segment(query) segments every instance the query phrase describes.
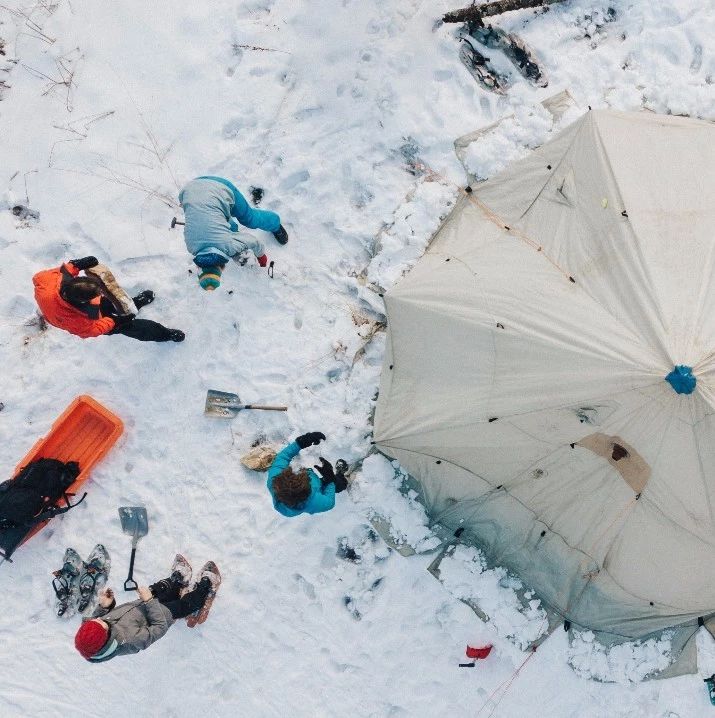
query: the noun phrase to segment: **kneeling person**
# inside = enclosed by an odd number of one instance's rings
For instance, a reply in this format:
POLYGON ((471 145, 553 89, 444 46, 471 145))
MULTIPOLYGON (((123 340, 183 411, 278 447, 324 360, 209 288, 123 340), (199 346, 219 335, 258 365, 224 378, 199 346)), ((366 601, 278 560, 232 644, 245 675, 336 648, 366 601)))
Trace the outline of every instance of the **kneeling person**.
MULTIPOLYGON (((98 259, 90 256, 80 259, 71 260, 56 268, 42 271, 34 275, 35 298, 43 315, 50 324, 82 338, 96 337, 107 334, 121 334, 142 341, 167 342, 182 342, 186 336, 178 329, 170 329, 154 321, 136 318, 134 314, 124 315, 119 313, 110 299, 109 294, 100 279, 94 276, 80 276, 80 272, 98 266, 98 259)), ((138 310, 154 301, 154 293, 148 289, 132 298, 138 310)))
POLYGON ((184 237, 187 249, 193 255, 195 264, 200 268, 199 283, 203 289, 211 291, 219 287, 223 268, 230 259, 236 260, 247 252, 253 252, 260 267, 267 266, 268 260, 262 240, 239 233, 239 224, 251 229, 259 229, 271 233, 279 244, 287 244, 288 235, 278 214, 271 211, 252 208, 237 187, 225 178, 213 176, 201 176, 189 182, 180 192, 179 199, 184 212, 184 237))

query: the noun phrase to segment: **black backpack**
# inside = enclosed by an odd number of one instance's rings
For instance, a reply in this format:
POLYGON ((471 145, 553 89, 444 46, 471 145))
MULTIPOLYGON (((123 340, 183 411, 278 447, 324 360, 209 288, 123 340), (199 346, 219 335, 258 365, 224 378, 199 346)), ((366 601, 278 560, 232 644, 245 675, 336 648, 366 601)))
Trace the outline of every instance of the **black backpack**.
POLYGON ((80 468, 77 462, 65 463, 55 459, 39 459, 25 466, 15 478, 0 484, 0 529, 5 529, 25 526, 30 527, 54 516, 67 511, 80 503, 84 497, 74 505, 70 503, 68 489, 80 473, 80 468), (54 506, 62 496, 65 501, 66 507, 54 506))

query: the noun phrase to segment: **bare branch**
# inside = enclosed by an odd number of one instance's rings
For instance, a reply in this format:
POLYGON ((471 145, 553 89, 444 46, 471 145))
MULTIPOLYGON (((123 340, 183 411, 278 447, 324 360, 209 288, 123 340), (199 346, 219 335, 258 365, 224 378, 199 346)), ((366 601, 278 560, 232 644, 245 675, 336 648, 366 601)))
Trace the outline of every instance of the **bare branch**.
MULTIPOLYGON (((68 112, 72 112, 71 91, 77 85, 74 81, 75 69, 71 64, 76 62, 83 57, 74 58, 70 58, 68 54, 59 58, 55 59, 55 65, 57 70, 58 78, 51 77, 44 73, 23 63, 22 66, 35 77, 49 81, 49 83, 42 92, 42 95, 47 95, 60 87, 66 87, 65 104, 68 112)), ((77 48, 72 53, 79 52, 79 48, 77 48)))
POLYGON ((59 84, 59 81, 56 80, 36 69, 29 66, 24 63, 21 63, 21 66, 26 69, 29 73, 33 75, 39 79, 45 79, 49 81, 54 84, 59 84))
POLYGON ((245 44, 241 44, 235 43, 233 46, 234 50, 239 49, 245 49, 250 50, 261 51, 276 52, 286 54, 292 54, 288 51, 280 50, 281 49, 269 48, 245 44))
POLYGON ((54 128, 72 133, 78 135, 83 139, 87 137, 90 125, 96 122, 106 118, 114 114, 115 110, 112 110, 92 115, 85 116, 69 122, 64 125, 53 125, 54 128), (78 125, 82 125, 82 129, 76 129, 78 125))
POLYGON ((14 16, 25 20, 25 27, 30 31, 27 33, 19 33, 22 34, 26 34, 33 38, 42 40, 48 44, 53 44, 56 40, 43 32, 41 26, 33 20, 28 13, 22 10, 17 10, 0 4, 0 8, 6 11, 14 16))
MULTIPOLYGON (((55 141, 52 145, 48 158, 48 169, 53 167, 55 149, 59 144, 71 142, 77 142, 81 141, 86 138, 86 136, 80 135, 79 137, 64 139, 55 141)), ((60 127, 54 126, 58 129, 65 129, 60 127)))
POLYGON ((562 0, 495 0, 479 5, 472 5, 468 7, 446 13, 441 20, 446 23, 474 22, 481 24, 483 18, 500 14, 506 12, 523 9, 540 7, 564 1, 562 0))
POLYGON ((30 204, 29 196, 29 192, 27 184, 27 176, 30 174, 37 173, 39 172, 38 168, 33 170, 30 170, 24 173, 23 177, 25 189, 25 198, 28 205, 30 204))
POLYGON ((56 171, 66 172, 86 176, 93 177, 119 185, 144 194, 150 199, 155 199, 172 209, 179 209, 179 204, 169 196, 161 192, 152 189, 141 182, 121 173, 111 169, 106 163, 99 162, 101 169, 106 170, 107 175, 93 171, 59 167, 52 168, 56 171))

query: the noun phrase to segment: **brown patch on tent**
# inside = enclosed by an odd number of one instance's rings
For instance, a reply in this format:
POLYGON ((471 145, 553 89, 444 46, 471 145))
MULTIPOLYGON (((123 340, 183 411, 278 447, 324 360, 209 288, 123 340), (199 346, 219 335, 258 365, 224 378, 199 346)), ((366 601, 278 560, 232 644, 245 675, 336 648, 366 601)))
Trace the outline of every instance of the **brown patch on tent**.
POLYGON ((604 458, 613 466, 623 479, 637 494, 641 493, 651 476, 651 468, 645 460, 633 447, 618 436, 610 436, 599 432, 587 436, 575 443, 604 458))

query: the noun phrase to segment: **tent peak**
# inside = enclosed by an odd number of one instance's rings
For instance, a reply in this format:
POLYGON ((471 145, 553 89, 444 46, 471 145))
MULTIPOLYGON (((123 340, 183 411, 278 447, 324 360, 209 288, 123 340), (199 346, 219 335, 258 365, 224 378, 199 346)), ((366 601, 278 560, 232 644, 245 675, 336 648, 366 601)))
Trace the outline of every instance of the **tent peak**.
POLYGON ((697 383, 696 377, 692 373, 692 368, 685 365, 676 365, 672 371, 664 378, 678 394, 689 394, 693 392, 697 383))

